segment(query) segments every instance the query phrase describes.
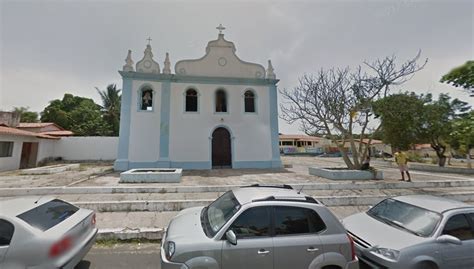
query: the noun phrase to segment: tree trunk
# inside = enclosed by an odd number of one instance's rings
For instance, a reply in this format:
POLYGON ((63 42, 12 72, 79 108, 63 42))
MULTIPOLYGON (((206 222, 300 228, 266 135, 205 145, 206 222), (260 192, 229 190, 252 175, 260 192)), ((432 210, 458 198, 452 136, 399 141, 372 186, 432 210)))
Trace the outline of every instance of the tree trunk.
POLYGON ((439 157, 438 165, 441 167, 444 167, 446 163, 446 157, 444 156, 440 156, 442 157, 439 157))
POLYGON ((446 147, 438 143, 433 143, 432 141, 431 146, 435 151, 437 155, 438 159, 438 164, 440 167, 444 167, 446 162, 446 157, 444 156, 445 150, 446 152, 446 147))
POLYGON ((471 150, 469 147, 467 154, 467 165, 469 169, 472 169, 472 164, 470 156, 470 150, 471 150))

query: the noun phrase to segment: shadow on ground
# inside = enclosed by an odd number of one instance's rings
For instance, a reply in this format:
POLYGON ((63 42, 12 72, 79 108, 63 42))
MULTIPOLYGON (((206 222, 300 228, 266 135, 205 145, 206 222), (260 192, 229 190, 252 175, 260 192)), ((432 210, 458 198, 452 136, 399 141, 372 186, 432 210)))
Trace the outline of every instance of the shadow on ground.
POLYGON ((92 262, 83 260, 73 269, 89 269, 91 265, 91 263, 92 262))

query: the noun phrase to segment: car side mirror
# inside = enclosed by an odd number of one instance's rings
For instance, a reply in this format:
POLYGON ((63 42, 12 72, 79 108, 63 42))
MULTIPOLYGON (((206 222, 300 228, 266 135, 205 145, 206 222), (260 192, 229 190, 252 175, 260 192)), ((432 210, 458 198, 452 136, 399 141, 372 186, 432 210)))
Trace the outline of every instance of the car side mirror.
POLYGON ((440 235, 436 240, 437 242, 444 243, 448 243, 457 245, 461 245, 462 243, 463 242, 459 239, 453 236, 449 235, 440 235))
POLYGON ((230 231, 227 231, 225 235, 226 235, 226 237, 227 241, 233 245, 237 245, 237 238, 235 234, 232 230, 228 230, 230 231))

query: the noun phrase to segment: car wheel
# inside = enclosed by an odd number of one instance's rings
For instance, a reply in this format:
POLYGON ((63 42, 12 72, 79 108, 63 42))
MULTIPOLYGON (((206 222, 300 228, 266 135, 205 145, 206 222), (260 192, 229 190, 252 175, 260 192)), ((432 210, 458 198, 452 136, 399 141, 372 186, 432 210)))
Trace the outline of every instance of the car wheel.
POLYGON ((341 267, 337 266, 326 266, 321 269, 341 269, 341 267))
POLYGON ((422 262, 418 264, 415 267, 415 269, 438 269, 438 266, 432 262, 422 262))

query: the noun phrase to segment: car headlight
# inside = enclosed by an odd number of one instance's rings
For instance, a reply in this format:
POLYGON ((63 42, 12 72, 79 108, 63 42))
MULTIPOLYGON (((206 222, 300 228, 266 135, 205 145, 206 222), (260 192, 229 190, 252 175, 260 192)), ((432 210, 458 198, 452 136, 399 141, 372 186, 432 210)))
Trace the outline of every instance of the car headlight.
POLYGON ((166 257, 169 261, 171 259, 175 252, 175 247, 176 249, 175 243, 171 241, 169 241, 167 242, 166 251, 166 257))
POLYGON ((373 253, 378 255, 391 260, 396 261, 398 260, 400 253, 398 250, 396 250, 385 248, 374 248, 370 250, 373 253))

